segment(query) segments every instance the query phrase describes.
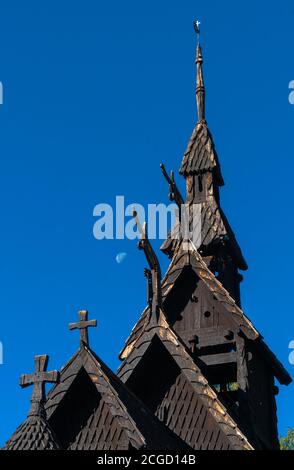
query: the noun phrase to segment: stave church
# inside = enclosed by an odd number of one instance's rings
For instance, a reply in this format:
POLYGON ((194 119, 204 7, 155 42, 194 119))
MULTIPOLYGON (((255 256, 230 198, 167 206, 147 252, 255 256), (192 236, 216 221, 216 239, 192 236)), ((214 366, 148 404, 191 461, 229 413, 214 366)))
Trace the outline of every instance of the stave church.
POLYGON ((89 328, 97 326, 86 310, 79 311, 77 321, 69 325, 69 330, 79 330, 80 342, 78 350, 59 371, 47 371, 48 355, 35 356, 35 370, 20 377, 20 387, 32 386, 32 396, 27 418, 4 445, 3 450, 131 450, 135 449, 166 450, 264 450, 279 449, 277 426, 276 396, 279 390, 277 384, 289 385, 291 377, 242 309, 240 297, 241 272, 247 269, 246 261, 228 220, 221 206, 220 189, 224 184, 219 158, 206 119, 202 51, 199 38, 199 22, 193 25, 197 34, 196 59, 196 87, 197 121, 183 156, 179 171, 186 183, 186 195, 182 196, 176 184, 173 172, 169 175, 162 164, 161 168, 169 186, 170 198, 179 208, 185 204, 191 234, 200 229, 201 240, 195 247, 194 237, 176 236, 177 226, 172 228, 160 249, 170 259, 167 271, 162 275, 158 258, 149 240, 146 223, 141 224, 136 213, 134 215, 140 236, 139 247, 146 258, 147 303, 119 355, 121 363, 115 374, 91 348, 89 338, 89 328), (201 208, 197 221, 193 220, 195 203, 201 208), (52 384, 47 396, 44 389, 47 381, 52 384))

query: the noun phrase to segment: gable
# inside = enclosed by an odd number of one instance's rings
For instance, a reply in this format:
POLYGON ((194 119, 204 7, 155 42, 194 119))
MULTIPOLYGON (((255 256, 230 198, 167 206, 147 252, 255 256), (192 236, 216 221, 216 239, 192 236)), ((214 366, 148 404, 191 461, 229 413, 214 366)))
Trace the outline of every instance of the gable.
POLYGON ((113 449, 126 450, 130 448, 166 449, 187 450, 187 445, 162 424, 149 410, 93 352, 86 347, 82 347, 61 371, 59 383, 51 389, 48 395, 46 406, 49 421, 54 428, 57 435, 61 435, 64 448, 102 450, 113 449))
POLYGON ((224 432, 220 429, 207 408, 202 401, 200 396, 195 393, 193 387, 162 343, 155 334, 141 359, 125 383, 150 409, 167 426, 195 450, 204 449, 233 449, 232 444, 224 432))
MULTIPOLYGON (((162 296, 164 308, 168 316, 170 308, 167 305, 168 300, 176 287, 179 280, 181 280, 184 271, 189 267, 195 279, 199 278, 207 288, 213 299, 217 304, 217 312, 223 312, 222 318, 229 322, 228 325, 235 324, 234 329, 230 325, 228 330, 233 329, 241 332, 247 339, 255 341, 259 352, 263 356, 270 367, 281 384, 289 384, 292 380, 288 373, 270 349, 266 345, 263 341, 262 337, 248 318, 230 295, 209 269, 202 257, 199 254, 191 241, 181 242, 186 244, 183 250, 179 247, 170 264, 166 274, 162 282, 162 296)), ((125 359, 132 350, 137 341, 143 333, 148 323, 149 313, 149 308, 146 308, 133 329, 120 355, 121 360, 125 359)), ((182 306, 186 302, 180 289, 179 289, 182 306)), ((186 286, 183 282, 183 290, 186 290, 186 286)), ((191 295, 191 287, 187 294, 191 295)), ((174 295, 174 302, 177 302, 174 295)), ((182 326, 186 328, 183 322, 182 326)), ((194 281, 192 280, 192 286, 194 281)))
POLYGON ((59 438, 64 448, 81 449, 128 449, 130 444, 135 448, 139 448, 144 445, 144 439, 109 383, 104 372, 89 350, 81 349, 68 363, 61 372, 60 383, 53 387, 48 395, 46 407, 49 422, 59 438), (111 442, 110 436, 115 437, 111 442))
POLYGON ((148 326, 118 370, 118 375, 150 408, 168 427, 195 449, 208 446, 211 441, 225 449, 227 445, 235 449, 252 449, 250 445, 233 420, 225 407, 218 399, 217 395, 210 386, 180 340, 167 324, 161 315, 160 326, 155 327, 151 325, 148 326), (187 440, 184 423, 191 418, 190 425, 195 417, 194 412, 203 406, 203 421, 193 421, 195 425, 195 434, 187 440), (178 408, 178 398, 182 384, 193 395, 193 399, 182 399, 182 405, 187 407, 191 401, 196 406, 191 408, 186 418, 182 407, 178 408), (224 434, 222 443, 215 438, 214 430, 221 436, 224 434), (170 399, 171 395, 175 397, 167 407, 164 402, 170 399), (173 426, 172 422, 175 418, 178 424, 173 426), (204 443, 204 438, 209 440, 204 443), (197 440, 195 436, 197 432, 197 440))
POLYGON ((213 345, 214 340, 218 345, 220 342, 227 343, 228 341, 224 335, 224 331, 230 330, 237 331, 236 324, 230 315, 228 315, 224 307, 215 297, 204 282, 195 273, 191 267, 185 267, 179 277, 175 282, 173 288, 165 299, 164 306, 168 322, 178 334, 188 347, 190 347, 189 341, 196 336, 200 338, 198 346, 203 347, 207 345, 213 345))
POLYGON ((49 421, 52 428, 58 435, 59 439, 63 448, 67 449, 76 443, 78 437, 81 429, 83 429, 91 416, 99 406, 101 400, 101 396, 87 373, 82 366, 70 385, 59 404, 51 415, 49 421))

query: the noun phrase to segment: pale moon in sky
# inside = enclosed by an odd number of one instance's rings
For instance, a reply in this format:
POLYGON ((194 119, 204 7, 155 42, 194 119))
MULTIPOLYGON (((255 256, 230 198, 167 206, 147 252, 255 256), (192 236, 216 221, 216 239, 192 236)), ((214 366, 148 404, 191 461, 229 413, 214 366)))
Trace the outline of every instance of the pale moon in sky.
POLYGON ((116 262, 119 264, 120 264, 126 259, 127 255, 127 253, 123 252, 121 252, 117 254, 115 260, 116 258, 116 262))

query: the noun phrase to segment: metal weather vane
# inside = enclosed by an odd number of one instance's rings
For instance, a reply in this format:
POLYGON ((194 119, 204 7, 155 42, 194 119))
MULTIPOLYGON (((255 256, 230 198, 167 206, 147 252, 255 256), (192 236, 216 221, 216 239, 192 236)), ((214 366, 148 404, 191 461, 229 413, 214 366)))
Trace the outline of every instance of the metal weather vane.
POLYGON ((193 26, 195 31, 197 35, 197 39, 199 43, 200 40, 200 26, 201 22, 198 20, 197 20, 193 22, 193 26))

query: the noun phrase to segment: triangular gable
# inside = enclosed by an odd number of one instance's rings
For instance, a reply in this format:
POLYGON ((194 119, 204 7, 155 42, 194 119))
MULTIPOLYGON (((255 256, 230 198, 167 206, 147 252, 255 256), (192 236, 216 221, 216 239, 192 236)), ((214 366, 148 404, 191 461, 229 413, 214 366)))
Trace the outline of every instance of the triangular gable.
MULTIPOLYGON (((199 253, 193 245, 191 241, 182 241, 175 254, 162 281, 162 295, 163 303, 173 288, 186 266, 190 266, 196 274, 205 284, 211 293, 220 301, 232 318, 248 338, 255 339, 260 336, 258 332, 253 325, 238 306, 230 295, 209 269, 199 253)), ((140 336, 147 322, 149 309, 147 307, 143 312, 139 320, 134 327, 120 355, 121 359, 124 359, 132 348, 132 345, 136 338, 140 336)))
MULTIPOLYGON (((157 325, 155 322, 149 321, 140 337, 135 340, 132 350, 119 368, 118 375, 125 383, 130 383, 132 376, 141 362, 150 353, 150 349, 155 339, 159 340, 167 351, 171 360, 176 364, 185 380, 185 384, 188 386, 187 394, 192 391, 192 395, 183 401, 183 406, 187 406, 194 401, 198 411, 190 412, 190 431, 195 433, 188 443, 195 448, 211 448, 212 443, 217 448, 245 449, 252 449, 251 445, 239 429, 237 425, 231 417, 225 407, 218 398, 216 393, 210 386, 198 367, 193 360, 185 346, 168 324, 162 311, 157 325), (204 416, 203 421, 195 422, 198 416, 201 409, 204 416), (193 424, 195 428, 191 431, 193 424)), ((186 415, 181 407, 178 414, 173 409, 173 420, 182 419, 187 420, 186 415)), ((183 439, 188 431, 184 426, 173 430, 183 439)), ((152 386, 154 385, 152 374, 149 378, 152 386)), ((177 396, 174 403, 178 401, 177 396)))
MULTIPOLYGON (((260 334, 248 318, 223 286, 209 269, 207 265, 191 241, 182 241, 177 250, 172 260, 162 281, 162 296, 163 302, 171 292, 182 273, 185 267, 190 266, 198 277, 206 286, 208 290, 223 307, 225 311, 247 338, 256 342, 257 346, 269 364, 273 369, 275 375, 281 384, 289 384, 292 380, 288 373, 274 354, 264 343, 260 334)), ((125 359, 132 349, 135 342, 142 334, 148 322, 149 309, 147 307, 143 312, 140 318, 134 327, 120 355, 120 359, 125 359)))
MULTIPOLYGON (((69 449, 120 449, 138 448, 146 447, 152 449, 183 449, 187 446, 175 436, 155 417, 137 399, 101 360, 87 347, 83 346, 73 357, 62 370, 60 376, 60 382, 49 392, 46 407, 49 421, 57 434, 60 421, 59 413, 64 413, 69 417, 72 406, 76 409, 72 409, 73 414, 78 416, 79 406, 72 398, 72 404, 68 398, 81 374, 86 374, 91 381, 97 393, 97 400, 91 411, 84 420, 81 430, 77 433, 73 442, 67 444, 69 449), (66 411, 62 410, 65 402, 69 401, 66 411)), ((79 391, 81 407, 85 408, 87 402, 92 400, 82 387, 79 391)))

